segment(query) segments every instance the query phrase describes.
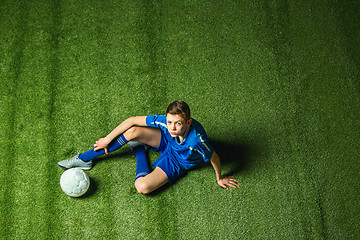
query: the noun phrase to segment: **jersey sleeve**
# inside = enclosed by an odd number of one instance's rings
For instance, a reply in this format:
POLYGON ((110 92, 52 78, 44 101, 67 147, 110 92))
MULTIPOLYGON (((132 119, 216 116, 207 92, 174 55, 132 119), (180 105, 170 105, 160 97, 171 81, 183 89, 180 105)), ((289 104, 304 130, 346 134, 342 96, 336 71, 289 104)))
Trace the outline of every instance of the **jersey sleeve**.
POLYGON ((202 157, 203 158, 205 162, 209 162, 212 157, 214 150, 206 136, 205 137, 199 134, 198 133, 199 142, 196 148, 197 152, 199 152, 202 157))
POLYGON ((165 115, 148 115, 146 118, 146 122, 147 126, 152 127, 159 128, 165 131, 167 130, 166 117, 165 115))

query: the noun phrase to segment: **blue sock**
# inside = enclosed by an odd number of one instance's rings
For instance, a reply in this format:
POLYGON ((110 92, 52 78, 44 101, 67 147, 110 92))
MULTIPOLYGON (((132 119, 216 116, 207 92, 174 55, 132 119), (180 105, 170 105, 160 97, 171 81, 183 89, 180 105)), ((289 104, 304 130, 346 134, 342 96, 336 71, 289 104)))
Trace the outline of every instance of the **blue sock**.
POLYGON ((148 160, 146 155, 146 151, 144 147, 143 146, 139 146, 134 149, 137 161, 137 164, 135 182, 138 178, 143 177, 144 177, 150 173, 151 171, 148 160))
MULTIPOLYGON (((101 155, 105 154, 105 150, 103 149, 96 151, 94 151, 95 148, 92 149, 79 155, 79 158, 84 161, 86 162, 90 161, 95 158, 101 155)), ((120 135, 120 136, 112 141, 108 146, 108 152, 112 152, 116 150, 117 150, 123 146, 128 142, 124 136, 122 135, 120 135)))

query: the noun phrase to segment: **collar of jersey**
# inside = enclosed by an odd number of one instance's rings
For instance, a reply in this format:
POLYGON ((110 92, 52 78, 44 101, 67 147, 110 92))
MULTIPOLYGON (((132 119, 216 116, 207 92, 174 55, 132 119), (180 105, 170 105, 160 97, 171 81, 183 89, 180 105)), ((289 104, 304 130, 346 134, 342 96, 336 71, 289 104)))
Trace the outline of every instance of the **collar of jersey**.
POLYGON ((179 143, 177 138, 177 142, 181 145, 185 142, 188 135, 190 131, 191 125, 187 128, 182 141, 179 143))

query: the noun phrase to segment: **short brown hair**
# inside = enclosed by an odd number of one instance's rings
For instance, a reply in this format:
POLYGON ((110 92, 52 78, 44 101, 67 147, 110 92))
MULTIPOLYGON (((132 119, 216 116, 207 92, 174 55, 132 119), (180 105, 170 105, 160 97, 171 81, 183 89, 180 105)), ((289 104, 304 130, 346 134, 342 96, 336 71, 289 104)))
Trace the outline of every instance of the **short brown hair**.
POLYGON ((179 115, 187 121, 190 120, 191 116, 190 115, 190 109, 188 105, 183 101, 173 101, 168 107, 166 111, 166 115, 168 114, 179 115))

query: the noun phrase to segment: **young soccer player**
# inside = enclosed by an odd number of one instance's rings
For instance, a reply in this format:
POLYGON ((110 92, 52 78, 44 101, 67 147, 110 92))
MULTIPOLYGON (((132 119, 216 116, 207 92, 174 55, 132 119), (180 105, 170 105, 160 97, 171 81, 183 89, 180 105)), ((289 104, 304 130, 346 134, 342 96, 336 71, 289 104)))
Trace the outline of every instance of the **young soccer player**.
POLYGON ((75 167, 79 167, 85 170, 92 169, 92 160, 96 157, 117 150, 130 141, 129 145, 134 145, 134 141, 150 146, 153 150, 161 153, 161 155, 153 164, 154 170, 151 171, 145 152, 145 145, 134 147, 137 160, 137 165, 135 181, 135 186, 138 192, 142 194, 147 194, 157 189, 167 183, 172 184, 189 170, 193 168, 201 162, 211 162, 216 174, 217 182, 220 186, 228 190, 230 186, 237 189, 239 181, 232 176, 228 177, 221 175, 221 164, 218 156, 208 141, 206 133, 204 129, 200 123, 190 117, 190 110, 187 104, 183 101, 175 101, 169 105, 165 115, 155 115, 131 117, 124 121, 104 138, 100 138, 94 145, 94 148, 82 154, 79 154, 69 159, 58 162, 59 166, 64 169, 75 167))

